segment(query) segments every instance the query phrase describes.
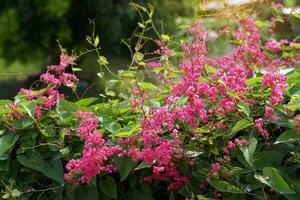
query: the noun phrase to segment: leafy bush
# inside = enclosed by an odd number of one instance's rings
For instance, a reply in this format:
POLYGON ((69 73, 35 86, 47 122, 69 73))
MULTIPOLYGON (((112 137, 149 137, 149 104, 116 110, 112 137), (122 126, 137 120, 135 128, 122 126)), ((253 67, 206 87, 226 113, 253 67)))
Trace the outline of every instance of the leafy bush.
MULTIPOLYGON (((141 54, 145 31, 155 28, 151 19, 153 12, 143 7, 135 5, 140 12, 151 18, 139 24, 141 30, 133 56, 133 60, 128 70, 121 70, 111 81, 103 80, 106 84, 106 94, 102 94, 102 99, 93 98, 81 99, 75 102, 66 101, 59 88, 68 87, 75 91, 78 80, 74 74, 64 72, 67 66, 72 65, 73 71, 78 71, 74 64, 77 56, 68 56, 64 51, 61 56, 59 65, 48 66, 48 71, 42 75, 34 90, 22 89, 13 101, 1 100, 0 114, 1 120, 0 153, 1 189, 3 199, 81 199, 85 198, 98 199, 241 199, 297 199, 300 194, 299 169, 300 160, 299 143, 300 136, 299 95, 299 44, 285 40, 278 41, 272 34, 272 27, 267 23, 256 21, 250 17, 241 19, 237 22, 238 28, 231 34, 224 30, 219 31, 219 38, 224 34, 229 34, 235 46, 231 55, 209 58, 206 42, 211 32, 204 29, 205 24, 196 21, 188 27, 189 35, 179 42, 167 35, 161 35, 154 29, 160 39, 155 41, 159 48, 152 54, 141 54), (259 28, 270 28, 271 35, 264 41, 259 28), (147 79, 148 75, 154 77, 151 82, 147 79)), ((93 35, 87 41, 95 47, 101 71, 98 75, 101 79, 108 61, 99 54, 99 38, 93 35)))

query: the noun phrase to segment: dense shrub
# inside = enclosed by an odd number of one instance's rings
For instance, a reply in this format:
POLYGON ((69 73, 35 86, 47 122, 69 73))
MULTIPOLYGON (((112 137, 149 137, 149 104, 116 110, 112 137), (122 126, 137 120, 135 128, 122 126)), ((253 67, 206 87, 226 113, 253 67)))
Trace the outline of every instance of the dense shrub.
MULTIPOLYGON (((299 146, 300 132, 299 101, 299 44, 294 41, 278 40, 271 34, 276 21, 271 24, 249 18, 240 19, 237 23, 238 28, 231 33, 224 29, 219 31, 219 38, 224 34, 229 34, 235 47, 230 55, 213 58, 209 57, 206 43, 210 31, 204 30, 204 24, 198 21, 190 24, 186 41, 175 41, 168 35, 157 35, 160 39, 155 41, 159 48, 152 54, 151 63, 140 51, 144 35, 139 35, 132 62, 128 69, 112 75, 116 78, 106 82, 106 94, 102 94, 102 99, 93 98, 81 99, 75 103, 66 100, 59 87, 68 87, 75 91, 78 80, 74 74, 64 72, 67 66, 72 65, 73 71, 78 70, 75 66, 76 56, 69 56, 64 52, 60 58, 60 64, 48 66, 47 72, 41 76, 34 90, 22 89, 13 101, 7 100, 0 100, 1 133, 0 138, 0 160, 2 198, 43 199, 78 199, 82 198, 115 199, 265 199, 297 199, 300 194, 299 169, 300 157, 299 146), (260 27, 270 28, 270 35, 265 42, 260 32, 260 27), (155 83, 146 80, 147 75, 156 77, 155 83)), ((98 52, 99 38, 94 36, 87 39, 98 54, 100 67, 105 70, 107 62, 98 52)), ((143 34, 149 27, 154 29, 152 20, 139 24, 143 34)), ((153 12, 139 6, 140 11, 152 16, 153 12)), ((103 78, 103 70, 97 75, 103 78)))

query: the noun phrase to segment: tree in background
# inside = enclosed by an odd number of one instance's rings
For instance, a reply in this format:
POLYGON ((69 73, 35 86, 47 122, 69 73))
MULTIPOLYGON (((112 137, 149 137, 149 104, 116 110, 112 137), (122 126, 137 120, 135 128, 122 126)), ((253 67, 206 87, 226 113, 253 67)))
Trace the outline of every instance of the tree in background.
MULTIPOLYGON (((44 60, 46 64, 52 62, 58 58, 59 49, 56 40, 59 40, 62 45, 70 50, 80 50, 86 48, 85 36, 90 34, 93 28, 89 22, 92 19, 95 23, 95 32, 100 35, 102 48, 108 53, 119 54, 124 53, 119 44, 121 39, 129 36, 137 25, 137 14, 130 6, 130 0, 87 0, 83 1, 67 0, 2 0, 0 8, 0 57, 8 61, 14 61, 18 60, 25 61, 34 58, 35 60, 40 59, 44 60)), ((167 28, 173 27, 171 23, 175 14, 186 15, 192 12, 187 12, 186 6, 189 1, 159 0, 157 4, 161 4, 159 14, 159 18, 167 24, 167 28)), ((134 1, 141 4, 151 3, 153 1, 139 0, 134 1)))

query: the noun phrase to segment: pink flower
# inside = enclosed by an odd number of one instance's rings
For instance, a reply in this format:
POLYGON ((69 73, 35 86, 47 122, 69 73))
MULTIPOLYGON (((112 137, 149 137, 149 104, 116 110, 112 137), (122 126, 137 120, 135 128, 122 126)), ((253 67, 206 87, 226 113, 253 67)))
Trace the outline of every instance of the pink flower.
POLYGON ((68 73, 61 73, 58 78, 63 85, 68 86, 74 84, 76 84, 78 81, 77 77, 75 75, 68 73))
POLYGON ((221 193, 217 190, 213 190, 213 196, 218 199, 219 198, 221 197, 221 193))
POLYGON ((63 67, 65 67, 73 63, 75 59, 74 57, 64 54, 61 54, 60 57, 60 65, 63 67))
POLYGON ((54 75, 47 72, 47 73, 41 75, 40 80, 41 80, 49 84, 51 84, 55 86, 59 86, 61 84, 59 79, 54 76, 54 75))
POLYGON ((228 141, 228 148, 230 149, 234 149, 236 145, 236 144, 231 141, 228 141))
POLYGON ((211 176, 215 176, 220 169, 221 166, 220 165, 217 161, 215 164, 214 162, 211 166, 211 171, 210 172, 211 176))
POLYGON ((162 66, 163 65, 159 62, 150 62, 149 64, 148 62, 148 67, 154 69, 162 66))
POLYGON ((240 141, 240 144, 243 145, 248 145, 248 141, 244 139, 240 141))
POLYGON ((162 167, 153 166, 153 173, 155 174, 159 174, 165 170, 165 169, 166 168, 162 167))
POLYGON ((265 46, 266 49, 273 51, 277 53, 277 52, 281 52, 282 50, 282 49, 279 42, 273 37, 271 37, 267 42, 265 46))
POLYGON ((159 49, 153 52, 156 54, 163 55, 170 55, 174 53, 174 51, 167 46, 164 41, 156 40, 155 42, 159 47, 159 49))
POLYGON ((76 131, 84 138, 87 139, 87 138, 91 132, 97 129, 99 125, 99 121, 97 116, 92 113, 88 112, 79 111, 78 113, 77 111, 77 115, 80 120, 80 125, 77 129, 76 131))
POLYGON ((29 100, 33 99, 34 98, 33 91, 29 89, 21 88, 18 93, 19 94, 26 94, 27 95, 26 99, 29 100))
POLYGON ((50 65, 49 67, 48 65, 48 70, 51 71, 58 73, 60 73, 64 71, 65 69, 65 67, 61 65, 50 65))
POLYGON ((261 133, 265 140, 268 140, 269 139, 269 135, 268 131, 263 128, 264 123, 262 118, 257 119, 255 120, 256 126, 258 129, 260 133, 261 133))
POLYGON ((34 111, 34 115, 36 119, 39 119, 42 115, 42 109, 39 105, 39 107, 36 107, 34 111))

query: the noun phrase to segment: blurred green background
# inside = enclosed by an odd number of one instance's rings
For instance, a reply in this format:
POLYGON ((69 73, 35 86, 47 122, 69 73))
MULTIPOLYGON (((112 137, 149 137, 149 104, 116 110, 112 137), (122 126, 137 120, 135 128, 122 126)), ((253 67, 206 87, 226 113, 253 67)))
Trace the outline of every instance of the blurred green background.
MULTIPOLYGON (((100 36, 100 41, 102 48, 102 53, 109 58, 111 68, 119 68, 126 65, 129 61, 129 52, 126 46, 120 44, 121 39, 128 38, 137 26, 138 17, 138 13, 131 8, 130 4, 131 0, 86 0, 82 1, 74 0, 1 0, 0 5, 0 98, 9 98, 14 96, 20 87, 28 87, 49 64, 54 64, 58 62, 60 50, 57 40, 66 49, 70 52, 74 49, 77 53, 87 49, 86 35, 91 35, 94 26, 89 21, 95 22, 95 33, 100 36)), ((175 16, 188 16, 191 12, 191 0, 185 0, 181 1, 173 0, 158 0, 156 3, 158 7, 155 20, 157 24, 163 23, 166 31, 171 31, 173 20, 175 16)), ((96 63, 92 58, 78 61, 84 71, 79 75, 85 78, 96 78, 97 67, 95 67, 96 63), (96 77, 90 77, 91 74, 96 77)), ((135 0, 132 2, 144 5, 155 2, 147 0, 135 0)))
MULTIPOLYGON (((92 34, 93 26, 89 21, 94 21, 95 25, 95 33, 100 36, 100 41, 102 48, 102 54, 107 57, 110 63, 109 67, 115 70, 126 66, 130 59, 129 52, 126 46, 120 44, 121 39, 128 38, 137 26, 138 17, 138 13, 130 7, 130 0, 84 0, 80 1, 76 0, 1 0, 0 5, 0 98, 10 98, 14 96, 20 87, 28 87, 38 78, 40 73, 45 70, 47 65, 57 63, 60 52, 58 42, 71 53, 72 49, 76 52, 84 51, 87 47, 86 36, 92 34)), ((163 27, 164 33, 174 33, 176 30, 176 24, 180 20, 193 17, 195 10, 204 3, 219 2, 221 1, 206 0, 133 0, 133 2, 145 5, 148 3, 156 3, 155 23, 163 27)), ((96 74, 98 70, 94 56, 89 56, 82 60, 79 60, 79 64, 83 71, 79 73, 79 77, 89 85, 97 80, 96 74)), ((285 3, 286 6, 292 7, 300 4, 299 0, 285 0, 276 2, 285 3)), ((229 2, 237 2, 240 0, 230 0, 229 2)), ((96 90, 94 94, 100 94, 96 90)))

